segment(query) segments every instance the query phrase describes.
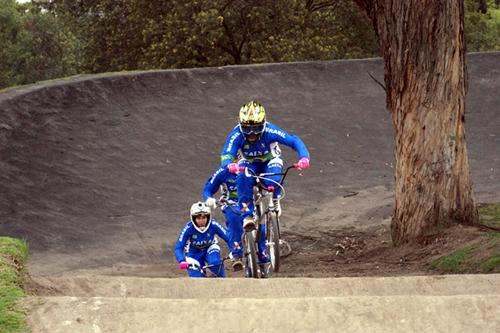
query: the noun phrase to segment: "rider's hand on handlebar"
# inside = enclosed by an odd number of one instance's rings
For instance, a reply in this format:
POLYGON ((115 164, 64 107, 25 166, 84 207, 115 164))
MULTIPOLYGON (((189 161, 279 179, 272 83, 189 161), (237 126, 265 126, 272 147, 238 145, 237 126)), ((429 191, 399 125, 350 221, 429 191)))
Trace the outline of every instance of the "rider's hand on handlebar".
POLYGON ((308 169, 310 165, 310 162, 309 158, 305 157, 303 158, 301 158, 295 165, 297 169, 302 170, 308 169))
POLYGON ((232 162, 234 163, 229 163, 227 166, 228 169, 230 173, 236 174, 239 170, 238 163, 236 163, 232 162))
POLYGON ((188 269, 189 267, 189 263, 185 261, 181 261, 179 264, 179 269, 184 270, 188 269))
POLYGON ((217 205, 217 200, 215 198, 211 197, 210 197, 206 200, 205 204, 211 208, 211 209, 215 209, 217 205))

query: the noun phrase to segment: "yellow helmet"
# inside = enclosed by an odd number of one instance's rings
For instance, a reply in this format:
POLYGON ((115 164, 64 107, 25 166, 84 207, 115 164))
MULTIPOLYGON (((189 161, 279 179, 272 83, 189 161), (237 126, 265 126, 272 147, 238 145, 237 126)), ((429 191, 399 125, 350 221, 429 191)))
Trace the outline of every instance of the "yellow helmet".
POLYGON ((258 102, 254 101, 250 101, 242 106, 239 113, 239 123, 240 130, 248 139, 253 141, 258 139, 265 129, 266 125, 266 116, 264 107, 258 102))
POLYGON ((239 118, 240 124, 245 125, 255 125, 262 124, 266 121, 266 116, 264 107, 258 102, 254 101, 250 101, 242 106, 239 113, 239 118))

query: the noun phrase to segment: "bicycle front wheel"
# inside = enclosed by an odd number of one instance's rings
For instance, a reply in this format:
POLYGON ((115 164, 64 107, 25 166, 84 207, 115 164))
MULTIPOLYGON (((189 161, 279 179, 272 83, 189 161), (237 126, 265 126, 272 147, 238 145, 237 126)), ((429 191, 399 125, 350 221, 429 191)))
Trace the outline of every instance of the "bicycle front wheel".
POLYGON ((244 246, 245 270, 245 277, 258 278, 260 277, 256 247, 254 232, 256 231, 251 231, 249 232, 244 232, 243 238, 244 246))
POLYGON ((270 258, 271 265, 273 272, 279 272, 280 266, 280 261, 279 230, 278 219, 277 214, 268 213, 266 219, 266 243, 268 251, 270 258))

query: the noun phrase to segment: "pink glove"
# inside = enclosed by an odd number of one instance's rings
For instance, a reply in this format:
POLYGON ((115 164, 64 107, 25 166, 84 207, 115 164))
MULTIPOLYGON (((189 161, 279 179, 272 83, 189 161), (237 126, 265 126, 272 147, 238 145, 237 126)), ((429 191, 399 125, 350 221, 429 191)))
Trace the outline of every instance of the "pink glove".
POLYGON ((181 261, 179 264, 179 269, 184 270, 188 269, 189 267, 189 263, 185 261, 181 261))
POLYGON ((239 170, 239 168, 238 163, 233 163, 235 162, 228 164, 227 167, 230 173, 236 174, 239 170))
POLYGON ((304 170, 309 168, 310 164, 309 158, 305 157, 303 158, 301 158, 296 164, 297 168, 300 170, 304 170))

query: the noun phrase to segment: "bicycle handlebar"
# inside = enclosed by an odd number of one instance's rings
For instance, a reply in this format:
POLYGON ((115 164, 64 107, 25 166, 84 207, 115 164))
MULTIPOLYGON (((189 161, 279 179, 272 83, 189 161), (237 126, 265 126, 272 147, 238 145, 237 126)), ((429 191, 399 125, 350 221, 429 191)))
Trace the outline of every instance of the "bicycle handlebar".
MULTIPOLYGON (((266 179, 274 183, 284 191, 283 184, 285 178, 288 173, 291 169, 300 169, 297 162, 285 168, 285 172, 263 173, 257 174, 251 169, 245 166, 238 166, 238 171, 247 173, 245 174, 255 178, 258 180, 262 179, 266 179), (282 176, 279 182, 275 181, 271 179, 265 177, 269 176, 282 176)), ((269 192, 273 192, 277 189, 272 185, 268 186, 266 189, 259 180, 259 187, 269 192)), ((218 206, 223 202, 221 197, 218 201, 218 206)), ((284 192, 281 197, 284 198, 284 192)), ((234 171, 229 171, 232 172, 234 171)))
POLYGON ((294 163, 294 164, 287 167, 284 172, 282 172, 276 173, 278 172, 272 173, 264 173, 256 174, 253 170, 249 168, 244 166, 240 166, 238 167, 239 171, 243 171, 241 172, 248 170, 251 174, 252 177, 256 177, 275 176, 277 175, 286 176, 289 170, 292 169, 298 169, 298 163, 294 163))
POLYGON ((283 192, 281 198, 285 197, 284 196, 284 192, 283 183, 288 173, 291 169, 298 169, 297 163, 294 164, 287 167, 284 172, 263 173, 257 174, 251 169, 247 167, 241 166, 240 165, 239 169, 246 172, 246 175, 256 178, 258 180, 257 185, 260 188, 269 192, 275 192, 276 190, 275 186, 271 185, 266 187, 262 185, 264 184, 259 180, 265 179, 275 184, 282 189, 283 192), (271 176, 282 176, 278 182, 266 177, 271 176), (248 174, 247 172, 246 170, 248 170, 248 174))
POLYGON ((194 269, 199 270, 203 272, 207 271, 205 270, 216 266, 217 266, 224 263, 227 260, 231 258, 229 256, 225 256, 227 257, 222 258, 221 262, 217 264, 206 265, 202 266, 193 263, 189 263, 189 265, 185 268, 181 268, 185 270, 190 269, 194 269))

